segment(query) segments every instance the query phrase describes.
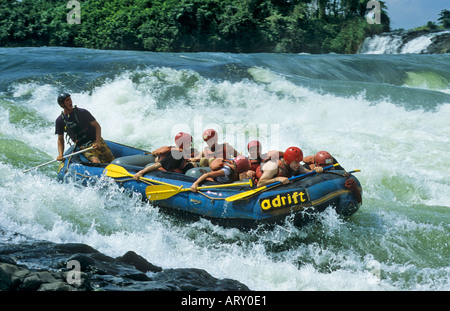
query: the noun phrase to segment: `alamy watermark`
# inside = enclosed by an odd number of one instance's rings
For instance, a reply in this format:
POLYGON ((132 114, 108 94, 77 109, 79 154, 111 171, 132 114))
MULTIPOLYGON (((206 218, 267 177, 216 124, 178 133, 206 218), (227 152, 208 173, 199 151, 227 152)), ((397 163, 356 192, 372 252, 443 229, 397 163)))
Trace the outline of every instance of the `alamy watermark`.
POLYGON ((81 24, 81 6, 79 1, 74 0, 70 0, 67 4, 66 8, 71 9, 71 10, 67 15, 67 23, 72 24, 81 24))
POLYGON ((381 24, 381 5, 379 1, 373 0, 369 0, 371 1, 368 1, 366 8, 370 10, 366 17, 367 22, 372 25, 373 24, 381 24))
MULTIPOLYGON (((227 143, 234 147, 235 150, 242 154, 246 154, 248 142, 252 140, 258 140, 264 150, 268 151, 273 150, 280 150, 280 124, 233 124, 231 123, 223 125, 212 123, 204 124, 202 116, 194 116, 192 124, 183 123, 173 124, 171 132, 173 138, 179 132, 189 133, 195 138, 192 147, 196 148, 200 147, 195 141, 203 143, 203 139, 197 139, 202 138, 204 129, 215 129, 219 143, 227 143)), ((190 146, 183 144, 183 149, 189 154, 190 146)), ((182 156, 178 153, 173 153, 173 158, 178 159, 182 156)))
POLYGON ((73 285, 80 285, 82 281, 81 280, 81 266, 79 261, 75 260, 71 260, 67 262, 67 268, 72 270, 67 273, 67 275, 66 280, 68 284, 73 285))

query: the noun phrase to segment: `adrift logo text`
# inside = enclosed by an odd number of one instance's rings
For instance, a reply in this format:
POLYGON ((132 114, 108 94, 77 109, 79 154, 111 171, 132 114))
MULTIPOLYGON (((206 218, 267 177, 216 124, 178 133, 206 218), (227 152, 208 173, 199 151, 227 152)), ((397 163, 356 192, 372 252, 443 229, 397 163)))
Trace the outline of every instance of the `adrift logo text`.
POLYGON ((297 205, 306 206, 310 201, 309 196, 306 189, 301 189, 290 193, 280 194, 273 196, 260 200, 260 204, 261 208, 264 212, 271 211, 271 210, 285 208, 297 205))

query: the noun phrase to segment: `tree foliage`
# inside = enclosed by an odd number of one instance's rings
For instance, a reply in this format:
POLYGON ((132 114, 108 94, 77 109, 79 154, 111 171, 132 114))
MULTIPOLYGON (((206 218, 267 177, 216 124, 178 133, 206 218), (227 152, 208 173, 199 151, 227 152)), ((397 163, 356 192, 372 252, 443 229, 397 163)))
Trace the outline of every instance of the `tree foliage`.
POLYGON ((441 11, 439 15, 440 16, 438 20, 443 27, 446 28, 450 28, 450 10, 445 9, 441 11))
POLYGON ((367 35, 389 30, 389 19, 385 13, 383 0, 382 25, 371 25, 366 21, 367 7, 367 0, 117 0, 79 0, 81 8, 81 24, 69 24, 66 17, 69 12, 66 0, 1 0, 0 5, 0 46, 70 46, 103 49, 128 49, 173 52, 265 52, 354 53, 367 35))

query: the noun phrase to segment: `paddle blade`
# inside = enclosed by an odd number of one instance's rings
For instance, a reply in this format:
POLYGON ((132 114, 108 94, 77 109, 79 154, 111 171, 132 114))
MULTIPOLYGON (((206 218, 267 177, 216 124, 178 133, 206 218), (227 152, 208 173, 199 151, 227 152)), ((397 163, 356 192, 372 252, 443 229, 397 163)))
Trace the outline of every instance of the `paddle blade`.
POLYGON ((232 202, 238 200, 240 200, 253 195, 267 188, 267 186, 262 186, 264 187, 261 187, 251 190, 241 193, 231 196, 225 199, 228 202, 232 202))
POLYGON ((148 186, 146 189, 146 194, 147 198, 151 201, 163 200, 171 197, 177 194, 182 191, 187 191, 191 189, 181 189, 184 187, 182 186, 175 188, 170 186, 162 185, 154 185, 152 186, 148 186))
POLYGON ((132 176, 134 176, 133 175, 129 173, 126 169, 120 166, 114 164, 110 164, 105 168, 106 174, 108 177, 117 178, 132 176))
MULTIPOLYGON (((182 186, 174 188, 176 186, 157 185, 153 185, 146 188, 146 195, 149 200, 153 201, 166 199, 171 197, 181 192, 190 191, 192 190, 190 188, 182 189, 184 187, 182 186)), ((209 186, 198 187, 197 190, 209 189, 218 188, 222 188, 240 186, 246 186, 251 185, 251 181, 248 182, 240 183, 225 184, 209 186)))

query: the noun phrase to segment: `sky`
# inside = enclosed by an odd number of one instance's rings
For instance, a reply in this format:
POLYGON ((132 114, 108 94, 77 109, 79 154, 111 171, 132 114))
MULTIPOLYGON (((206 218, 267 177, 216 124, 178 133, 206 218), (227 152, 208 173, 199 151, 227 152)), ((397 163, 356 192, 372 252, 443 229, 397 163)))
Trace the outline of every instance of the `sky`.
POLYGON ((444 9, 450 10, 450 0, 385 0, 388 10, 388 14, 391 20, 391 29, 395 30, 399 28, 410 29, 426 25, 428 21, 434 21, 437 25, 437 20, 439 17, 439 13, 444 9))

